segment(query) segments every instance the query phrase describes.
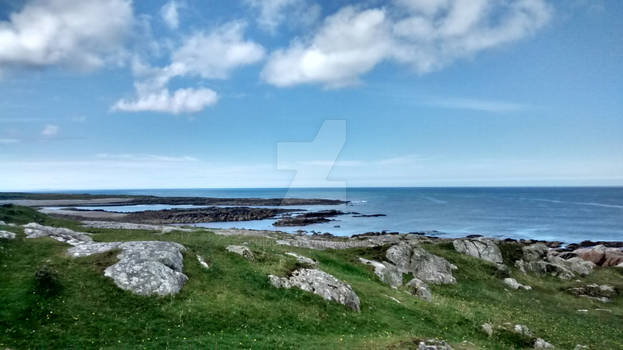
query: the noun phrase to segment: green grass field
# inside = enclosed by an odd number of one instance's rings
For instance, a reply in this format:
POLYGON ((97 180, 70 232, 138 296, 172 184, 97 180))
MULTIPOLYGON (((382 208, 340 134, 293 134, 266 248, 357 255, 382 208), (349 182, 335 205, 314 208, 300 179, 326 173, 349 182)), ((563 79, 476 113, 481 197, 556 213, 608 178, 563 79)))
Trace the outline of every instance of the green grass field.
MULTIPOLYGON (((115 252, 71 260, 65 253, 68 245, 47 238, 25 239, 21 227, 0 226, 0 230, 14 231, 19 236, 13 240, 0 240, 0 348, 20 349, 35 348, 199 348, 219 349, 238 348, 261 349, 288 348, 302 349, 335 348, 373 349, 382 348, 409 348, 415 339, 436 337, 446 340, 456 349, 514 349, 526 344, 519 338, 505 333, 489 338, 479 330, 482 323, 500 324, 506 322, 525 324, 538 336, 562 349, 572 349, 578 344, 589 345, 591 349, 623 349, 623 299, 620 295, 607 304, 567 294, 564 289, 578 282, 526 276, 513 269, 512 276, 520 282, 533 286, 533 291, 512 291, 505 288, 494 267, 484 262, 458 253, 447 243, 424 245, 425 249, 444 257, 459 267, 455 274, 457 285, 431 286, 434 300, 429 303, 381 283, 370 268, 357 262, 359 256, 374 258, 384 253, 382 248, 319 251, 280 246, 266 238, 218 236, 208 231, 180 232, 158 235, 148 231, 131 231, 82 228, 78 223, 54 219, 27 208, 0 206, 0 220, 21 224, 33 221, 91 232, 96 241, 163 240, 179 242, 187 247, 184 270, 189 280, 180 293, 169 297, 141 297, 117 288, 111 280, 103 275, 103 270, 117 260, 115 252), (294 258, 284 255, 288 250, 319 260, 319 268, 350 284, 361 300, 361 312, 357 313, 339 304, 325 301, 318 296, 298 290, 275 289, 268 283, 267 274, 285 274, 297 266, 294 258), (258 258, 252 262, 225 251, 226 245, 247 242, 258 258), (195 254, 201 254, 211 266, 207 271, 199 265, 195 254), (42 271, 51 271, 41 278, 42 271), (589 309, 585 314, 577 309, 589 309)), ((607 283, 623 291, 623 270, 599 268, 581 281, 607 283)))

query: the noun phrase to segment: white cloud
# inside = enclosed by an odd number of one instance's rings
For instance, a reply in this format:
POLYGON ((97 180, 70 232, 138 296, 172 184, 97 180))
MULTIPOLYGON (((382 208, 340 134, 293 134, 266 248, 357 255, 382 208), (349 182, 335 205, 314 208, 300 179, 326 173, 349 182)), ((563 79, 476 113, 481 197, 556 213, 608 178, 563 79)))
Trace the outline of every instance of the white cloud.
POLYGON ((177 114, 198 112, 218 102, 218 95, 215 91, 206 88, 196 89, 186 88, 177 90, 171 94, 167 88, 170 81, 177 77, 196 77, 204 79, 226 79, 235 68, 259 62, 265 55, 264 47, 254 42, 243 38, 245 26, 243 22, 234 21, 225 24, 210 32, 197 32, 185 38, 181 45, 172 52, 170 64, 163 67, 152 67, 136 59, 133 65, 133 70, 137 80, 135 84, 137 98, 133 100, 120 100, 113 106, 113 110, 118 110, 134 112, 153 111, 177 114))
POLYGON ((551 15, 551 9, 544 0, 497 1, 493 0, 395 0, 394 5, 381 8, 364 9, 348 6, 326 18, 322 26, 310 38, 293 40, 288 48, 273 52, 262 72, 263 79, 269 83, 278 86, 288 86, 306 83, 318 83, 332 88, 357 83, 362 75, 368 72, 381 62, 392 61, 407 64, 420 74, 440 69, 459 59, 469 57, 479 52, 529 36, 547 23, 551 15))
POLYGON ((179 15, 178 11, 179 5, 175 0, 172 0, 163 5, 160 11, 160 14, 163 20, 170 29, 177 29, 179 26, 179 15))
POLYGON ((145 94, 140 94, 138 98, 133 100, 127 100, 123 99, 119 101, 113 106, 113 110, 132 112, 142 112, 149 111, 175 114, 186 113, 195 113, 217 103, 219 97, 215 91, 205 88, 194 89, 190 88, 178 89, 171 94, 167 88, 159 91, 145 94))
POLYGON ((49 124, 47 124, 43 129, 41 132, 41 135, 46 137, 50 137, 55 136, 59 133, 60 129, 57 125, 49 124))
POLYGON ((304 0, 247 0, 246 3, 253 8, 257 9, 259 13, 257 20, 259 27, 268 32, 275 33, 278 27, 289 18, 295 18, 296 24, 307 26, 316 21, 320 15, 321 10, 319 5, 312 3, 311 4, 304 0))
POLYGON ((82 69, 92 69, 103 65, 109 60, 117 58, 121 53, 123 42, 133 22, 133 14, 130 0, 83 0, 79 1, 63 0, 34 0, 29 2, 18 12, 11 13, 8 20, 0 22, 0 69, 16 67, 40 67, 59 65, 82 69))
POLYGON ((489 112, 510 112, 522 110, 528 107, 528 106, 522 104, 503 101, 485 100, 466 98, 449 98, 431 98, 424 101, 424 104, 437 107, 452 109, 462 109, 489 112))

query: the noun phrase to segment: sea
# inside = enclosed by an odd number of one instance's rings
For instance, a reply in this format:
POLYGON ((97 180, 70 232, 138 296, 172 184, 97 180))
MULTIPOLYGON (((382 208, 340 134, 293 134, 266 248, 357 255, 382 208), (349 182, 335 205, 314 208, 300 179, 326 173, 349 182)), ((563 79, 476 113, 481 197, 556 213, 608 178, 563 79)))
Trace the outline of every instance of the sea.
MULTIPOLYGON (((359 213, 364 215, 385 214, 377 217, 355 217, 356 214, 348 214, 335 217, 333 221, 301 227, 273 227, 274 219, 247 221, 196 224, 203 227, 277 230, 295 233, 301 230, 311 233, 329 233, 340 236, 382 231, 406 233, 421 232, 442 237, 459 237, 476 234, 500 238, 549 240, 571 243, 587 240, 600 241, 623 241, 623 187, 543 187, 521 188, 517 187, 423 188, 392 188, 279 188, 211 189, 136 189, 95 191, 78 191, 79 193, 242 198, 282 198, 287 197, 340 199, 350 201, 346 204, 329 206, 299 206, 286 208, 309 210, 337 209, 347 213, 359 213)), ((124 212, 146 210, 154 210, 189 206, 157 205, 132 206, 94 207, 89 208, 124 212)))

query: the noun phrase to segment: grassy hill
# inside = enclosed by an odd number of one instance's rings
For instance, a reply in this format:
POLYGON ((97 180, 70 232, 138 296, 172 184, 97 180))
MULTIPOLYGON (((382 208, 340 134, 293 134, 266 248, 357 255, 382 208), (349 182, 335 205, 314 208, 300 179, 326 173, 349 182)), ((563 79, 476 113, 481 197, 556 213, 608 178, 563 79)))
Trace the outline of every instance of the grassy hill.
MULTIPOLYGON (((67 245, 48 238, 25 239, 21 227, 0 226, 0 230, 14 231, 18 236, 13 240, 0 240, 0 348, 20 349, 33 348, 248 348, 256 349, 293 348, 299 349, 338 348, 374 349, 383 348, 411 348, 417 338, 443 338, 456 349, 511 349, 526 346, 525 340, 511 333, 498 332, 491 338, 480 331, 480 325, 486 322, 496 325, 508 322, 527 325, 534 334, 563 349, 572 349, 578 344, 588 345, 592 349, 623 349, 623 299, 620 295, 607 304, 570 295, 564 290, 578 282, 528 276, 513 270, 510 274, 520 282, 533 286, 532 292, 511 290, 503 284, 492 264, 455 252, 450 243, 428 244, 423 247, 460 267, 454 273, 457 285, 431 286, 433 301, 427 302, 381 283, 370 268, 358 262, 357 257, 378 258, 384 248, 365 248, 321 251, 280 246, 268 238, 217 235, 206 230, 160 234, 148 231, 92 229, 82 228, 79 223, 54 219, 24 207, 0 207, 0 220, 21 224, 33 221, 48 225, 66 227, 92 233, 96 241, 165 240, 181 243, 188 248, 184 255, 184 272, 190 279, 178 295, 166 297, 142 297, 119 289, 102 271, 117 260, 115 252, 73 259, 66 255, 67 245), (292 251, 317 260, 321 269, 350 284, 361 300, 361 312, 357 313, 340 304, 325 301, 321 297, 295 289, 276 289, 269 284, 267 274, 286 274, 297 266, 295 259, 283 253, 292 251), (256 262, 251 262, 225 250, 226 245, 244 243, 257 255, 256 262), (211 266, 207 270, 200 266, 195 254, 203 256, 211 266)), ((608 283, 623 291, 623 271, 612 268, 598 268, 582 282, 608 283)))

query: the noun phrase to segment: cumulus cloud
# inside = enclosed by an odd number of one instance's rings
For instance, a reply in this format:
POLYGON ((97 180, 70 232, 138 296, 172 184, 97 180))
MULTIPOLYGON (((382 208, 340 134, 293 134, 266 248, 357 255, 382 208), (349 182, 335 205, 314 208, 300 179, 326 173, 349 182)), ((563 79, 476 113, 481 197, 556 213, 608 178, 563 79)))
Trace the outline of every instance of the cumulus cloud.
POLYGON ((393 5, 381 8, 363 9, 351 5, 326 18, 320 29, 309 38, 293 40, 289 47, 273 52, 262 72, 262 78, 269 83, 278 86, 288 86, 306 83, 316 83, 331 87, 338 87, 357 83, 362 75, 368 72, 381 62, 391 61, 409 65, 420 74, 440 69, 459 59, 471 56, 481 51, 502 45, 529 36, 547 23, 551 15, 551 9, 544 0, 527 0, 505 1, 483 0, 396 0, 393 5))
POLYGON ((245 26, 243 22, 235 21, 223 25, 210 32, 200 31, 186 37, 178 48, 173 50, 170 64, 163 67, 153 67, 138 60, 133 63, 133 70, 137 80, 135 84, 137 98, 133 100, 120 100, 113 106, 113 110, 134 112, 153 111, 177 114, 198 112, 209 106, 214 105, 218 100, 218 95, 215 91, 206 88, 196 89, 180 89, 170 93, 167 86, 171 80, 177 77, 195 77, 203 79, 226 79, 234 69, 260 61, 265 55, 265 49, 260 45, 243 37, 245 26))
POLYGON ((35 0, 27 2, 20 11, 11 13, 7 21, 0 21, 0 69, 16 67, 44 67, 54 65, 60 65, 83 69, 90 69, 102 66, 109 60, 117 58, 120 54, 125 36, 129 31, 133 22, 133 13, 130 0, 83 0, 79 1, 63 0, 35 0))
POLYGON ((275 32, 279 26, 289 18, 296 18, 296 23, 304 26, 309 25, 316 21, 320 15, 321 11, 320 6, 314 3, 309 3, 304 0, 246 0, 247 4, 258 11, 257 22, 260 28, 271 33, 275 32))
POLYGON ((178 14, 179 4, 174 0, 168 2, 161 8, 160 13, 161 16, 166 25, 171 29, 177 29, 179 26, 179 12, 178 14))
POLYGON ((205 88, 194 89, 190 88, 178 89, 171 94, 167 88, 157 92, 142 94, 137 98, 133 100, 127 100, 123 99, 119 101, 113 106, 113 110, 132 112, 142 112, 149 111, 175 114, 186 113, 195 113, 215 104, 218 100, 218 95, 215 91, 205 88))
POLYGON ((41 132, 41 135, 46 137, 50 137, 55 136, 59 133, 60 129, 57 125, 49 124, 47 124, 43 129, 41 132))

